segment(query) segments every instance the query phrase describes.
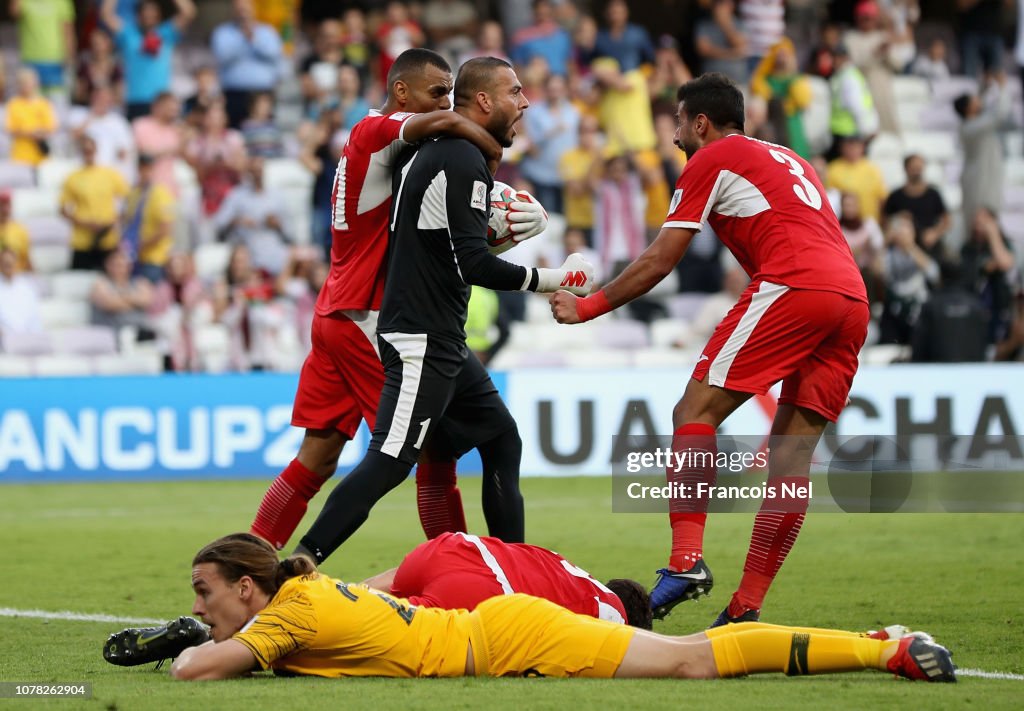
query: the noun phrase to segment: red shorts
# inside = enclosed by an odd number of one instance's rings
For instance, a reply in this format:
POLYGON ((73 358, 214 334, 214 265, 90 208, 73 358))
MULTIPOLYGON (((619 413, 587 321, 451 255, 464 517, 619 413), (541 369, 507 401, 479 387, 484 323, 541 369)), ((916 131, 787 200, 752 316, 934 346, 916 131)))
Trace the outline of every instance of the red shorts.
POLYGON ((453 534, 445 533, 418 546, 405 557, 396 571, 390 592, 397 596, 409 599, 411 603, 427 607, 473 610, 481 602, 492 597, 509 594, 510 590, 505 590, 493 571, 488 566, 475 546, 453 534))
POLYGON ((377 311, 356 312, 335 312, 328 316, 314 315, 312 326, 312 348, 303 365, 293 406, 292 425, 309 429, 336 429, 350 439, 354 436, 360 421, 364 418, 372 431, 375 423, 376 412, 384 380, 383 369, 375 346, 377 311))
POLYGON ((865 341, 870 313, 867 303, 833 292, 794 289, 766 282, 752 282, 715 330, 701 355, 692 377, 710 385, 747 393, 764 394, 777 382, 783 381, 780 402, 808 408, 835 422, 845 404, 858 366, 858 355, 865 341))

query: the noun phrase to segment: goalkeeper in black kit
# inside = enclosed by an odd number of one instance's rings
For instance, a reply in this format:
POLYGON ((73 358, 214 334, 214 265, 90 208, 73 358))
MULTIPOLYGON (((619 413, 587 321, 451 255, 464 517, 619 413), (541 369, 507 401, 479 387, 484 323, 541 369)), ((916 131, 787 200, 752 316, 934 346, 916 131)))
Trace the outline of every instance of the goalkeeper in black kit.
MULTIPOLYGON (((322 511, 296 550, 322 562, 359 528, 376 502, 405 479, 425 445, 430 447, 432 457, 457 457, 476 446, 483 465, 483 510, 490 534, 509 543, 524 540, 524 515, 518 480, 522 445, 515 422, 485 369, 467 347, 464 328, 471 285, 506 291, 520 290, 549 293, 562 288, 580 296, 590 293, 594 268, 576 253, 558 269, 526 268, 503 261, 489 251, 486 236, 493 180, 483 155, 470 143, 460 139, 429 140, 401 157, 394 171, 388 271, 376 337, 386 375, 369 450, 363 460, 332 492, 322 511)), ((501 59, 486 57, 465 62, 455 82, 455 111, 485 127, 505 148, 511 145, 516 125, 529 105, 513 68, 501 59)))

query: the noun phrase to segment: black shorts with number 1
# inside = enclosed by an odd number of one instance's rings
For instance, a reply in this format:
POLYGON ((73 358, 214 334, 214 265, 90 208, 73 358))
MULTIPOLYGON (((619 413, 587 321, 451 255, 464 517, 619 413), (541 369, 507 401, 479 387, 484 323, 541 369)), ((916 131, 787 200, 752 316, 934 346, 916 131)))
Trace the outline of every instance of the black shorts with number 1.
POLYGON ((385 371, 385 379, 377 411, 376 423, 369 448, 411 465, 418 460, 420 451, 428 440, 433 454, 457 457, 514 427, 515 422, 486 370, 475 355, 465 345, 421 333, 378 333, 381 360, 385 371))

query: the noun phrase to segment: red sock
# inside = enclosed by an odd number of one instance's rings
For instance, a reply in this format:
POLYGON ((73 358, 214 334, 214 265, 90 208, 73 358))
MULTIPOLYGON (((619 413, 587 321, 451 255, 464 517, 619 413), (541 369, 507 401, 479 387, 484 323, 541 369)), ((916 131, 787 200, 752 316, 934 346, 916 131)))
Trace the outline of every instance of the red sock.
POLYGON ((456 485, 456 460, 436 460, 426 459, 418 464, 416 473, 417 503, 421 525, 427 538, 432 539, 445 532, 466 532, 466 525, 460 492, 456 485))
MULTIPOLYGON (((668 482, 685 486, 688 496, 697 496, 697 483, 713 484, 716 479, 717 471, 714 462, 717 452, 715 429, 710 425, 699 423, 687 423, 675 430, 672 446, 673 454, 687 452, 691 457, 691 463, 676 470, 674 464, 667 467, 666 476, 668 482), (700 459, 692 461, 693 453, 702 453, 700 459)), ((698 499, 673 499, 670 505, 670 523, 672 530, 672 547, 668 567, 677 571, 688 570, 701 558, 708 500, 706 496, 698 499)))
POLYGON ((262 500, 251 528, 251 532, 267 540, 279 550, 283 549, 307 510, 308 503, 317 493, 325 480, 307 468, 297 459, 293 459, 283 472, 274 480, 262 500))
MULTIPOLYGON (((760 610, 767 592, 795 541, 805 517, 808 500, 789 499, 782 505, 778 502, 763 502, 755 520, 741 582, 728 607, 728 614, 732 617, 737 617, 747 610, 760 610)), ((799 485, 807 485, 808 477, 788 477, 770 478, 767 483, 778 488, 783 481, 799 485)))

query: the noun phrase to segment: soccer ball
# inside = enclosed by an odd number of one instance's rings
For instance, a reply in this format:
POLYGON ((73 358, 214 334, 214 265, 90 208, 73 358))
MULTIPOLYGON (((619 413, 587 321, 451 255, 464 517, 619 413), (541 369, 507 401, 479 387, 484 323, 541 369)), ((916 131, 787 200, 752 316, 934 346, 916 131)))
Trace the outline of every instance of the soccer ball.
POLYGON ((522 199, 512 187, 496 180, 490 195, 490 213, 487 232, 487 244, 492 253, 499 254, 512 248, 516 243, 512 238, 516 235, 510 230, 511 224, 508 219, 511 203, 522 199))

